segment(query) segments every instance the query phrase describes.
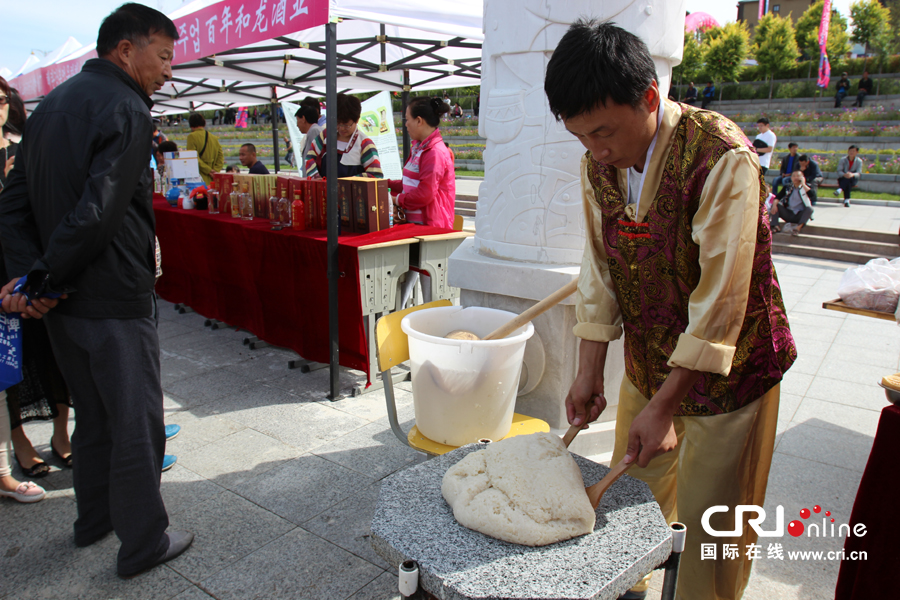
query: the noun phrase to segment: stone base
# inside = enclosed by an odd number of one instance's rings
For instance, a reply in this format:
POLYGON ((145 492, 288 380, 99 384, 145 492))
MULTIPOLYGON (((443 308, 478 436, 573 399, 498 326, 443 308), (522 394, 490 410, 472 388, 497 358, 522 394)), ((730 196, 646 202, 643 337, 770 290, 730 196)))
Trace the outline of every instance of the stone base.
MULTIPOLYGON (((384 479, 371 526, 371 543, 376 553, 396 569, 405 560, 418 561, 420 589, 442 600, 456 600, 528 598, 534 600, 614 600, 669 557, 672 545, 671 532, 649 488, 645 483, 626 475, 610 487, 597 508, 595 530, 586 535, 543 547, 527 547, 497 540, 459 525, 441 494, 442 479, 448 468, 470 453, 484 448, 482 444, 472 444, 394 474, 384 479)), ((598 482, 610 469, 575 454, 574 458, 581 471, 586 486, 598 482)))
MULTIPOLYGON (((571 333, 575 323, 575 296, 573 295, 534 320, 535 334, 527 345, 516 412, 546 420, 552 429, 565 431, 568 427, 564 402, 577 371, 579 340, 571 333)), ((451 255, 449 263, 449 282, 451 286, 461 288, 461 306, 480 306, 520 313, 578 276, 578 266, 555 266, 516 262, 482 256, 475 251, 472 240, 468 239, 451 255)), ((579 434, 570 450, 582 455, 596 455, 612 451, 615 419, 619 387, 624 370, 624 357, 622 340, 610 343, 605 372, 607 407, 597 424, 579 434)))

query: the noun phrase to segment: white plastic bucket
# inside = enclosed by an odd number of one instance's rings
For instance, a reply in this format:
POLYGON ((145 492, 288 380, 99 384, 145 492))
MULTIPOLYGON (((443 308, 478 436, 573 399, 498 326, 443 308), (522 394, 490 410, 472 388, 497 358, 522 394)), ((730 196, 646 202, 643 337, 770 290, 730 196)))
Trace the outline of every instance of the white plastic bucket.
POLYGON ((499 440, 508 434, 511 427, 526 341, 534 334, 534 327, 530 322, 502 340, 470 341, 446 339, 444 335, 462 328, 482 338, 517 315, 511 312, 481 307, 441 307, 416 311, 403 318, 401 328, 408 335, 416 422, 419 431, 427 438, 443 444, 459 446, 484 438, 499 440))

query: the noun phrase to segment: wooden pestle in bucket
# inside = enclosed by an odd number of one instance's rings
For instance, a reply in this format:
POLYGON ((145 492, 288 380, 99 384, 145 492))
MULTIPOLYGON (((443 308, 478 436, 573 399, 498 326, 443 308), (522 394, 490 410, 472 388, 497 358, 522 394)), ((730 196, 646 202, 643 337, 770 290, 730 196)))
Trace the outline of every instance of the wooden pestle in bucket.
MULTIPOLYGON (((493 331, 485 337, 480 339, 487 340, 503 339, 517 329, 528 323, 574 293, 577 287, 577 278, 573 280, 533 306, 493 331)), ((444 336, 451 339, 478 340, 478 336, 465 330, 456 330, 444 336)))
MULTIPOLYGON (((634 463, 625 463, 624 459, 616 465, 598 482, 585 488, 589 500, 593 508, 596 509, 604 494, 634 463)), ((564 445, 568 448, 571 443, 580 430, 585 426, 583 425, 571 425, 563 438, 564 445)))

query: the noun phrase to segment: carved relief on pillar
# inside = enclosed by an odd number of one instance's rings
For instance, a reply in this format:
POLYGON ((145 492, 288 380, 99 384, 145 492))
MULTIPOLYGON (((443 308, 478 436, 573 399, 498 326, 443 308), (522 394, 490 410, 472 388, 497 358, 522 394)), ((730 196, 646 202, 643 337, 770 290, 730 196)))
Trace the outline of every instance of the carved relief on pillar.
POLYGON ((672 67, 680 63, 686 0, 622 0, 599 3, 586 0, 514 0, 486 0, 484 15, 485 37, 483 48, 480 135, 487 139, 484 157, 486 171, 477 206, 475 246, 480 253, 505 259, 551 264, 579 264, 585 239, 578 168, 584 149, 550 113, 543 89, 543 76, 551 54, 571 22, 583 14, 614 22, 641 37, 648 45, 656 64, 661 90, 667 94, 672 67))

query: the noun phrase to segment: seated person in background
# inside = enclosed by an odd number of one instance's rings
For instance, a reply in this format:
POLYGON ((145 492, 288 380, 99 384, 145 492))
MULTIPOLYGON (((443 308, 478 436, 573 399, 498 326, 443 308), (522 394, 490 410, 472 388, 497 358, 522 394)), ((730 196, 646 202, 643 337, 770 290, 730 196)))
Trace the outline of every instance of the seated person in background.
POLYGON ((683 103, 687 104, 692 105, 696 102, 698 93, 696 88, 694 86, 693 82, 690 82, 684 98, 683 103))
POLYGON ((178 152, 177 144, 173 141, 166 140, 162 142, 157 146, 156 155, 157 168, 160 175, 163 176, 165 171, 165 160, 164 153, 174 152, 178 152))
POLYGON ((861 175, 862 160, 857 157, 858 149, 855 145, 851 145, 848 150, 847 157, 842 157, 839 162, 837 171, 839 189, 834 192, 834 196, 839 196, 843 190, 844 207, 850 207, 850 202, 851 190, 858 182, 861 175))
POLYGON ((779 187, 779 185, 786 185, 789 180, 792 172, 800 169, 797 152, 798 148, 798 144, 794 142, 788 143, 789 154, 781 159, 779 175, 773 182, 773 193, 777 195, 779 187))
MULTIPOLYGON (((353 95, 337 94, 337 140, 338 168, 337 177, 366 176, 383 179, 383 175, 377 149, 373 141, 358 129, 358 124, 361 114, 361 101, 353 95)), ((312 142, 306 158, 306 176, 316 179, 327 177, 326 169, 327 161, 327 131, 323 128, 320 133, 312 142)))
POLYGON ((255 146, 249 142, 241 146, 239 153, 239 158, 242 165, 249 168, 249 174, 269 174, 267 169, 257 158, 257 154, 255 146))
POLYGON ((809 189, 807 193, 812 205, 815 206, 817 202, 817 191, 819 184, 825 179, 817 163, 809 158, 806 154, 799 154, 798 159, 800 169, 804 176, 805 181, 809 189))
POLYGON ((240 168, 236 166, 232 165, 228 165, 227 167, 226 165, 225 172, 228 173, 240 173, 240 168))
POLYGON ((790 182, 786 184, 777 198, 777 205, 775 218, 772 222, 773 233, 781 232, 782 228, 779 224, 779 218, 787 223, 784 228, 786 232, 791 231, 792 235, 797 236, 802 228, 809 220, 812 215, 813 209, 808 194, 808 189, 802 171, 793 171, 790 182))
POLYGON ((706 109, 709 103, 711 103, 714 99, 715 92, 715 88, 713 82, 709 82, 707 86, 704 88, 703 93, 702 108, 706 109))
POLYGON ((858 83, 858 89, 857 98, 853 106, 863 107, 863 102, 866 96, 872 93, 873 83, 867 71, 863 71, 862 77, 858 83))
POLYGON ((843 99, 849 92, 851 86, 847 72, 844 72, 836 84, 836 91, 834 108, 840 108, 843 99))

